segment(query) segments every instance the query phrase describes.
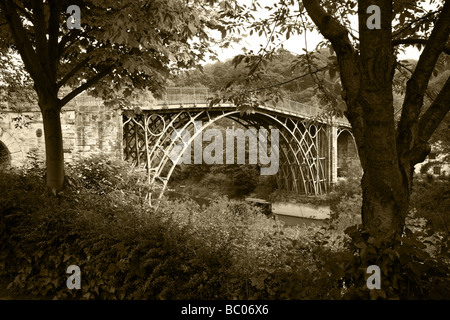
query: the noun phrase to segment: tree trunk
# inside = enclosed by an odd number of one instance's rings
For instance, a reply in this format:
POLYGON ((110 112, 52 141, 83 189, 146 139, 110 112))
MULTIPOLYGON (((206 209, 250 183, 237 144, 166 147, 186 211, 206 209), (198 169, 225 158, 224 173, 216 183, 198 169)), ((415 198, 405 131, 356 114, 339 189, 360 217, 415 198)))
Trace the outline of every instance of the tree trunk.
POLYGON ((50 99, 39 99, 39 104, 41 108, 43 119, 45 139, 46 155, 46 183, 50 192, 55 195, 63 189, 64 180, 65 176, 64 171, 64 161, 63 144, 60 114, 60 109, 57 98, 52 98, 50 99))
POLYGON ((388 243, 398 235, 402 234, 409 205, 409 190, 407 184, 403 184, 402 179, 398 177, 389 178, 386 173, 380 173, 384 170, 377 170, 374 164, 369 162, 368 166, 372 169, 367 169, 364 174, 362 181, 363 196, 362 215, 363 226, 366 233, 375 240, 380 243, 388 243))
POLYGON ((362 76, 359 100, 364 114, 364 127, 363 132, 365 148, 364 153, 365 162, 362 183, 363 198, 362 213, 362 218, 364 229, 369 235, 380 242, 388 242, 403 232, 404 223, 408 209, 409 195, 409 190, 407 177, 403 176, 399 160, 396 143, 396 133, 394 117, 392 89, 389 76, 382 76, 390 73, 376 74, 376 70, 384 65, 388 68, 394 66, 394 62, 389 60, 387 56, 383 57, 382 53, 374 50, 376 55, 361 60, 366 71, 362 76))
POLYGON ((357 51, 350 40, 347 29, 325 9, 320 0, 302 0, 298 5, 302 4, 322 35, 330 41, 337 56, 343 90, 343 97, 347 105, 347 116, 351 124, 364 173, 362 181, 363 198, 362 215, 364 229, 375 242, 388 243, 397 235, 402 234, 408 209, 414 165, 423 161, 430 150, 428 139, 450 109, 450 79, 446 84, 424 115, 419 119, 425 91, 439 55, 443 51, 449 35, 450 2, 446 1, 413 74, 407 85, 406 95, 398 130, 394 118, 392 90, 392 81, 395 70, 395 59, 393 47, 392 20, 393 21, 393 0, 358 0, 359 44, 357 51), (369 21, 377 21, 374 26, 369 21))
POLYGON ((363 130, 365 167, 362 182, 363 199, 362 212, 362 219, 365 232, 377 242, 382 243, 389 242, 397 235, 402 233, 408 208, 409 192, 408 185, 401 173, 396 143, 396 133, 393 104, 392 81, 396 63, 391 42, 392 1, 383 0, 376 3, 382 9, 379 18, 381 25, 380 29, 371 29, 366 24, 369 14, 365 12, 372 2, 368 0, 361 0, 358 2, 359 8, 360 54, 361 67, 360 90, 357 100, 362 108, 364 123, 363 130))

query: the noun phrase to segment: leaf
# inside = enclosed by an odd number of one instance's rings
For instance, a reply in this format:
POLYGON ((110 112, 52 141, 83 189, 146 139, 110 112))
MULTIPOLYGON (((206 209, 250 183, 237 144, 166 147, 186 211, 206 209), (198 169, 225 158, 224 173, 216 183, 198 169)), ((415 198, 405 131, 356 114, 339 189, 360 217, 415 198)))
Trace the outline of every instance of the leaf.
POLYGON ((330 68, 329 71, 329 75, 331 79, 335 78, 336 74, 336 69, 334 68, 330 68))
POLYGON ((384 299, 386 299, 387 296, 386 295, 385 291, 382 289, 376 289, 378 292, 378 296, 384 299))
POLYGON ((189 23, 188 26, 188 27, 190 31, 193 35, 197 33, 197 29, 193 23, 189 23))
POLYGON ((361 249, 366 247, 368 245, 364 242, 363 241, 356 243, 355 246, 356 247, 361 249))
POLYGON ((419 278, 422 273, 423 269, 424 269, 423 265, 420 264, 415 262, 411 262, 409 266, 411 270, 415 275, 419 278))
POLYGON ((235 68, 241 63, 244 58, 248 59, 247 58, 246 55, 242 55, 242 54, 240 55, 236 55, 232 60, 232 64, 234 65, 234 69, 235 68))
POLYGON ((334 49, 332 45, 331 47, 330 45, 329 50, 330 55, 333 55, 334 53, 334 49))
POLYGON ((369 292, 370 298, 372 300, 376 300, 378 297, 378 290, 376 289, 370 290, 370 294, 369 292))

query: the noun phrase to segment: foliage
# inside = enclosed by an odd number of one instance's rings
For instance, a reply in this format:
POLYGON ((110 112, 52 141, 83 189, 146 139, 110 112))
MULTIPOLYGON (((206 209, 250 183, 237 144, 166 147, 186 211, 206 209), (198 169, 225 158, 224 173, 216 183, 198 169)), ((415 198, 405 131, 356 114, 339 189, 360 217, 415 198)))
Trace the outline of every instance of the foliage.
POLYGON ((210 30, 220 30, 226 37, 225 20, 233 11, 219 7, 216 1, 186 3, 178 0, 132 1, 19 1, 7 0, 0 2, 0 64, 3 65, 9 56, 20 55, 17 67, 12 65, 11 75, 1 76, 8 90, 17 90, 18 81, 24 76, 28 82, 32 81, 38 104, 43 115, 46 144, 47 185, 52 194, 61 192, 64 182, 64 157, 60 118, 61 108, 78 95, 84 92, 96 97, 100 97, 108 104, 113 104, 117 107, 136 104, 148 90, 156 96, 164 91, 168 74, 196 66, 209 55, 215 56, 209 46, 216 41, 210 35, 210 30), (68 28, 66 9, 72 5, 78 6, 82 12, 78 28, 68 28))
POLYGON ((301 203, 305 203, 317 205, 326 205, 330 203, 333 199, 333 198, 338 196, 326 194, 314 196, 315 195, 305 195, 299 194, 293 191, 289 192, 282 190, 275 190, 269 195, 269 199, 273 202, 277 201, 284 202, 301 203))
POLYGON ((69 184, 76 190, 78 189, 91 190, 96 193, 103 194, 109 193, 113 191, 119 191, 124 192, 124 190, 137 196, 142 195, 149 191, 147 185, 147 174, 145 170, 134 167, 130 167, 125 161, 116 159, 109 159, 106 155, 98 154, 80 160, 67 165, 67 179, 69 184))
MULTIPOLYGON (((371 1, 295 1, 280 0, 264 6, 265 19, 248 14, 242 16, 243 24, 235 24, 234 29, 251 33, 264 34, 267 41, 258 52, 247 51, 233 59, 236 66, 243 62, 248 71, 245 77, 239 76, 234 88, 229 86, 224 94, 212 100, 214 104, 224 100, 234 102, 242 112, 246 112, 269 99, 277 100, 276 91, 287 82, 281 82, 255 89, 251 85, 266 78, 269 63, 276 55, 284 40, 294 35, 304 35, 306 41, 309 31, 319 31, 324 38, 314 50, 304 48, 305 53, 297 59, 307 72, 303 75, 314 80, 323 99, 331 109, 331 114, 344 114, 350 122, 364 173, 362 187, 364 191, 363 204, 366 213, 363 217, 365 230, 389 241, 402 232, 403 222, 395 217, 406 217, 414 165, 423 161, 430 151, 429 140, 449 111, 450 83, 447 71, 439 61, 440 57, 450 52, 448 44, 450 3, 433 1, 407 2, 386 1, 376 4, 380 10, 382 27, 375 33, 364 23, 360 23, 356 31, 351 22, 353 16, 363 22, 370 17, 366 10, 371 1), (416 67, 394 79, 399 54, 407 45, 424 48, 416 67), (323 48, 328 48, 332 55, 323 70, 315 57, 323 48), (397 93, 395 107, 393 89, 398 89, 404 85, 403 101, 399 102, 401 91, 397 93), (384 210, 388 202, 391 209, 384 210), (326 70, 323 75, 317 74, 326 70), (339 79, 335 78, 339 71, 339 79)), ((258 10, 258 5, 253 2, 242 12, 258 10)))
POLYGON ((83 161, 73 166, 84 173, 78 175, 82 183, 70 185, 71 194, 62 194, 57 198, 47 198, 42 193, 44 186, 41 172, 31 168, 28 172, 5 172, 1 176, 0 185, 5 191, 0 198, 0 224, 1 228, 0 251, 2 266, 0 276, 10 281, 10 289, 16 293, 48 298, 117 299, 223 299, 261 297, 270 297, 274 294, 269 287, 276 285, 255 280, 253 286, 246 277, 249 273, 261 281, 255 260, 267 255, 267 250, 274 250, 266 237, 275 236, 281 225, 274 229, 274 220, 269 220, 250 205, 219 200, 205 210, 191 202, 163 202, 157 212, 130 196, 134 190, 128 190, 134 183, 118 183, 111 192, 109 182, 118 179, 116 171, 124 172, 126 168, 98 158, 83 161), (77 264, 82 269, 82 290, 68 290, 65 285, 67 265, 77 264), (243 273, 238 263, 250 248, 241 244, 253 241, 268 243, 248 261, 251 269, 243 273), (91 183, 94 177, 102 182, 98 184, 91 183))
MULTIPOLYGON (((178 1, 134 1, 109 3, 92 1, 76 2, 59 1, 54 3, 19 1, 15 6, 6 1, 0 9, 2 41, 1 49, 10 48, 21 54, 24 62, 26 71, 34 81, 48 74, 55 73, 55 79, 59 79, 58 88, 67 85, 76 89, 87 80, 88 84, 83 89, 95 88, 91 93, 104 98, 118 98, 130 96, 133 90, 151 87, 152 90, 160 89, 163 84, 165 74, 184 68, 194 66, 208 54, 215 54, 208 48, 211 40, 207 33, 207 28, 219 28, 216 19, 221 17, 218 9, 213 6, 201 6, 196 3, 188 6, 178 1), (76 4, 82 9, 81 29, 69 29, 66 25, 67 16, 64 10, 70 5, 76 4), (24 52, 22 48, 23 42, 15 46, 14 32, 21 32, 21 28, 25 29, 28 37, 24 41, 38 47, 39 52, 24 52), (28 22, 18 26, 16 21, 7 19, 8 14, 20 16, 28 22), (46 74, 36 74, 37 68, 47 68, 46 74), (56 59, 50 65, 43 62, 50 57, 56 59), (46 19, 51 28, 43 25, 41 19, 46 19), (49 40, 40 38, 40 33, 47 34, 49 40), (35 61, 39 65, 31 66, 27 63, 35 61), (151 12, 152 19, 146 19, 151 12), (146 33, 142 30, 155 30, 146 33)), ((44 81, 39 86, 48 82, 44 81)))
POLYGON ((186 186, 182 190, 194 196, 204 196, 207 198, 213 198, 216 196, 227 196, 230 198, 241 198, 253 192, 259 183, 265 179, 261 176, 254 165, 212 165, 200 164, 198 165, 183 165, 181 169, 174 176, 174 180, 170 183, 176 188, 181 184, 186 186))
MULTIPOLYGON (((4 174, 1 181, 2 189, 8 184, 9 191, 1 197, 1 219, 3 228, 1 243, 2 267, 1 276, 11 279, 10 288, 36 296, 63 298, 142 299, 159 299, 182 298, 193 292, 192 298, 213 298, 221 276, 220 266, 227 267, 227 250, 216 240, 215 247, 208 247, 201 238, 194 237, 187 227, 164 218, 165 212, 157 216, 148 208, 119 193, 99 194, 81 191, 77 196, 56 199, 41 196, 42 183, 30 181, 43 181, 19 175, 4 174), (65 268, 73 263, 81 267, 83 278, 83 291, 71 291, 65 288, 65 268), (207 287, 203 290, 198 287, 199 282, 207 287)), ((168 205, 166 209, 182 213, 181 207, 168 205)))
POLYGON ((338 179, 338 181, 335 186, 332 196, 338 198, 346 196, 360 195, 362 194, 361 185, 361 176, 358 172, 358 170, 354 168, 350 168, 349 172, 345 178, 338 179))
MULTIPOLYGON (((276 90, 270 93, 285 99, 289 99, 303 103, 317 104, 323 106, 323 102, 327 98, 317 89, 315 81, 309 77, 302 77, 303 74, 308 72, 305 69, 305 56, 299 57, 284 49, 279 48, 266 63, 264 73, 257 79, 253 79, 250 83, 246 78, 249 71, 248 60, 242 55, 237 55, 231 60, 206 65, 201 69, 192 69, 173 76, 170 80, 171 85, 176 86, 190 86, 207 87, 213 92, 221 90, 229 87, 231 91, 243 101, 248 100, 251 96, 248 91, 254 90, 253 96, 259 104, 262 100, 258 96, 258 90, 275 84, 284 83, 282 86, 277 86, 276 90), (240 95, 236 92, 240 88, 240 95)), ((333 61, 335 62, 336 57, 330 54, 329 50, 322 49, 312 54, 311 59, 314 62, 317 69, 324 69, 318 73, 318 77, 328 85, 337 80, 335 72, 332 79, 329 73, 327 65, 333 61)), ((336 88, 339 97, 341 88, 339 83, 336 88)), ((220 94, 225 95, 226 91, 220 94)))
MULTIPOLYGON (((434 237, 433 242, 425 240, 428 231, 421 226, 417 228, 418 223, 413 219, 408 222, 408 226, 404 235, 396 239, 390 244, 382 244, 365 234, 361 226, 351 226, 345 230, 346 235, 344 241, 346 247, 339 247, 335 250, 330 250, 326 243, 333 238, 329 234, 321 237, 313 236, 319 244, 326 244, 307 248, 313 253, 314 263, 314 270, 305 270, 300 266, 295 267, 290 283, 285 284, 285 292, 281 297, 293 299, 392 299, 447 299, 449 292, 449 284, 450 266, 448 252, 449 241, 448 235, 444 234, 434 237), (369 265, 378 265, 381 270, 381 289, 368 290, 366 283, 368 276, 366 270, 369 265), (409 228, 416 228, 415 232, 409 228)), ((338 243, 343 243, 341 238, 335 238, 338 243)))
POLYGON ((429 223, 428 227, 437 232, 442 231, 448 233, 450 224, 450 183, 449 179, 445 179, 441 180, 437 179, 433 179, 432 181, 415 181, 411 195, 411 208, 415 209, 417 217, 425 218, 429 223))
POLYGON ((353 227, 346 230, 352 240, 349 248, 353 255, 341 271, 347 285, 353 285, 344 297, 353 299, 357 298, 372 299, 382 298, 395 299, 434 299, 447 296, 450 292, 448 285, 449 273, 448 248, 448 235, 442 236, 437 243, 438 257, 433 257, 425 250, 427 246, 419 238, 426 235, 427 229, 414 232, 409 228, 405 228, 405 234, 395 239, 389 244, 382 244, 367 236, 360 228, 353 227), (372 264, 378 265, 381 269, 381 289, 373 290, 369 293, 365 288, 365 279, 362 272, 357 271, 372 264))
POLYGON ((0 196, 0 277, 8 281, 11 294, 36 298, 81 299, 325 299, 393 297, 402 298, 443 298, 448 294, 448 240, 445 234, 431 234, 422 218, 411 217, 407 222, 410 229, 392 249, 383 249, 377 259, 373 252, 377 244, 361 238, 355 228, 349 228, 347 236, 341 231, 350 221, 342 219, 358 208, 357 195, 342 198, 339 207, 342 215, 328 227, 304 226, 286 227, 279 220, 269 219, 256 208, 244 202, 217 199, 207 206, 202 207, 192 201, 163 201, 157 210, 134 197, 134 180, 126 178, 125 171, 131 169, 123 163, 109 162, 101 157, 82 161, 73 165, 71 170, 81 183, 68 186, 69 193, 64 193, 55 198, 44 196, 43 172, 36 167, 21 171, 4 171, 0 177, 0 188, 4 191, 0 196), (383 292, 371 293, 364 287, 364 270, 368 263, 377 264, 382 268, 383 292), (71 264, 79 265, 82 273, 82 290, 68 290, 66 268, 71 264), (92 179, 99 179, 101 183, 95 184, 92 179))
POLYGON ((351 195, 346 195, 339 199, 339 202, 334 206, 332 208, 333 213, 331 219, 330 224, 332 228, 341 232, 354 225, 361 224, 361 210, 362 198, 360 194, 355 194, 351 195))
POLYGON ((270 195, 277 190, 278 190, 278 186, 277 179, 276 175, 271 175, 267 176, 259 176, 258 183, 254 191, 254 196, 258 198, 269 199, 270 199, 270 195))
POLYGON ((243 196, 247 195, 255 189, 258 181, 258 177, 259 173, 256 169, 252 167, 242 166, 240 170, 236 172, 233 176, 233 182, 234 190, 235 194, 239 196, 243 196))

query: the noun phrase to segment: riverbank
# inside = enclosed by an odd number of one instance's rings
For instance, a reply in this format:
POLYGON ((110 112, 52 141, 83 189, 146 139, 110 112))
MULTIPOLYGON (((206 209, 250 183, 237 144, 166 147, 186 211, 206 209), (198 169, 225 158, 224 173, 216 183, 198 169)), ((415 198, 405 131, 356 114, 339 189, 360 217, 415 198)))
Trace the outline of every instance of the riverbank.
MULTIPOLYGON (((308 204, 293 204, 275 203, 272 212, 275 216, 287 226, 305 225, 309 226, 314 225, 322 226, 326 225, 329 220, 329 206, 316 206, 308 204)), ((215 200, 202 197, 196 197, 180 192, 170 190, 170 191, 165 192, 169 199, 191 199, 200 205, 208 205, 215 200)), ((237 200, 241 202, 246 200, 237 200)))

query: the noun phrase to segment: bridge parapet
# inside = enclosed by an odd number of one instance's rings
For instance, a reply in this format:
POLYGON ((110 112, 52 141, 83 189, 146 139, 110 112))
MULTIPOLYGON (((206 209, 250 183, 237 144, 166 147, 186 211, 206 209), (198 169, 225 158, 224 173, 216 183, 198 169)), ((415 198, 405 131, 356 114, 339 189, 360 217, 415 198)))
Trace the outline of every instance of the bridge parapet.
MULTIPOLYGON (((209 99, 214 97, 215 93, 207 88, 197 87, 169 87, 161 100, 157 101, 157 105, 166 106, 184 106, 204 108, 209 103, 209 99)), ((280 112, 291 115, 299 116, 303 118, 312 119, 316 119, 325 114, 325 110, 318 107, 305 104, 295 101, 287 99, 283 99, 276 103, 267 103, 266 105, 262 105, 258 108, 280 112)), ((345 118, 335 118, 332 120, 344 126, 349 126, 349 121, 345 118)), ((329 116, 325 115, 323 118, 330 120, 329 116)))

